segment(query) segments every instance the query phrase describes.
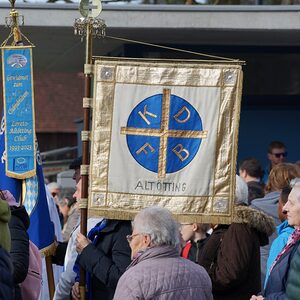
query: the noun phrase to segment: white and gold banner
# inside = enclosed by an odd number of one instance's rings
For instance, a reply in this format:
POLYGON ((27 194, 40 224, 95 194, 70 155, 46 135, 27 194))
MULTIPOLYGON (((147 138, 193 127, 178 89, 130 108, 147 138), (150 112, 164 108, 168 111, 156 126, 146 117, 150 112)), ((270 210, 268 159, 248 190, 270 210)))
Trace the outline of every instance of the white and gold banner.
POLYGON ((104 58, 96 58, 95 67, 92 136, 89 196, 89 215, 99 215, 119 219, 132 219, 137 212, 145 207, 157 205, 169 208, 179 221, 190 221, 218 223, 231 223, 232 204, 234 199, 237 145, 242 84, 242 72, 240 63, 212 63, 205 61, 188 61, 144 60, 104 58))

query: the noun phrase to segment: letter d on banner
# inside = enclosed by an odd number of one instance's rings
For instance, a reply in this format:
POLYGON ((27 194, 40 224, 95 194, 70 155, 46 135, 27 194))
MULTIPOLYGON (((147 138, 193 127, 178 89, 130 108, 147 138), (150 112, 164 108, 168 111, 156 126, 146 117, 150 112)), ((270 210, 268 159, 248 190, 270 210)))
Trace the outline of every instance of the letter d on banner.
POLYGON ((3 82, 4 112, 5 126, 6 176, 22 179, 34 176, 36 174, 35 141, 34 102, 32 62, 32 46, 21 46, 19 47, 2 47, 2 68, 3 82))

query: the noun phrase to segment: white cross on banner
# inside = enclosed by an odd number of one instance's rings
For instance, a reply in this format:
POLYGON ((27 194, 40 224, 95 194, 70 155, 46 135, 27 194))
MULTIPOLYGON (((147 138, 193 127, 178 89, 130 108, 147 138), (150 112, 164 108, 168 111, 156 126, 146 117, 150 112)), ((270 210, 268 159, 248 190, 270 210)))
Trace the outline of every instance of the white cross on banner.
POLYGON ((98 57, 95 62, 91 160, 89 194, 89 214, 119 219, 132 219, 137 212, 145 207, 156 205, 168 208, 178 220, 183 222, 230 223, 235 187, 236 161, 242 82, 242 71, 240 62, 231 63, 225 62, 190 61, 142 60, 98 57))

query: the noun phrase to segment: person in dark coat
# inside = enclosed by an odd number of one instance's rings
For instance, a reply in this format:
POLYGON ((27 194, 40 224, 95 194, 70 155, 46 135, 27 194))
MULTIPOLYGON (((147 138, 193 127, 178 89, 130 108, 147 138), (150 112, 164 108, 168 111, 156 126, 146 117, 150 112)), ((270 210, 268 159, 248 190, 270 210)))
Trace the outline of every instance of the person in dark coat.
MULTIPOLYGON (((287 288, 289 285, 287 285, 290 272, 294 273, 290 269, 293 264, 293 260, 300 246, 300 178, 297 178, 293 180, 292 179, 291 184, 292 190, 288 197, 288 202, 284 205, 283 210, 287 215, 288 224, 296 229, 294 231, 290 236, 287 243, 277 256, 270 268, 269 277, 262 295, 257 296, 253 295, 250 300, 279 300, 292 299, 287 297, 288 293, 287 288)), ((299 274, 297 274, 297 283, 299 286, 299 274)), ((299 300, 299 294, 295 296, 299 300)), ((290 282, 292 279, 290 277, 290 282)), ((300 291, 299 287, 298 290, 300 291)), ((291 284, 290 287, 291 290, 291 284)))
POLYGON ((11 247, 10 254, 13 266, 13 270, 14 294, 14 299, 18 300, 22 299, 21 292, 19 284, 23 282, 27 276, 29 263, 29 237, 27 231, 29 227, 30 222, 29 217, 24 206, 18 206, 18 204, 11 193, 4 189, 3 194, 10 207, 11 213, 11 218, 8 224, 10 230, 11 236, 11 247))
POLYGON ((207 271, 212 281, 213 293, 214 300, 230 300, 234 299, 243 300, 249 300, 253 292, 259 292, 261 288, 260 271, 260 246, 268 243, 268 236, 272 234, 275 229, 275 225, 273 219, 264 213, 246 206, 248 193, 246 184, 237 175, 236 196, 236 203, 233 214, 233 223, 229 225, 216 225, 211 235, 204 246, 199 259, 199 264, 203 266, 207 271))
POLYGON ((299 244, 291 261, 289 273, 286 286, 286 299, 293 300, 299 300, 300 290, 299 276, 300 272, 300 247, 299 244))
POLYGON ((5 250, 9 252, 11 248, 11 240, 10 231, 8 225, 8 223, 11 217, 11 214, 9 206, 5 199, 1 194, 1 189, 0 191, 0 246, 4 248, 5 250))
MULTIPOLYGON (((273 166, 268 178, 268 182, 266 186, 266 195, 262 198, 254 199, 251 203, 251 207, 258 210, 262 211, 268 215, 273 217, 276 225, 277 226, 281 224, 278 214, 278 206, 281 190, 289 184, 291 180, 295 178, 300 177, 300 171, 299 167, 294 164, 288 163, 281 163, 273 166)), ((261 281, 263 287, 264 285, 267 268, 267 262, 270 250, 271 245, 278 235, 275 231, 269 238, 269 243, 265 246, 261 247, 260 251, 261 263, 261 281)))
POLYGON ((288 197, 291 191, 291 188, 292 187, 288 186, 281 190, 280 198, 278 204, 278 214, 279 218, 282 222, 281 224, 276 227, 277 234, 278 234, 277 238, 273 241, 271 246, 267 262, 266 276, 264 286, 265 288, 269 275, 269 271, 273 263, 277 256, 287 243, 290 236, 293 232, 294 231, 294 227, 290 226, 288 223, 287 219, 286 214, 283 213, 282 209, 288 200, 288 197))
MULTIPOLYGON (((296 251, 300 246, 300 241, 298 240, 294 246, 287 250, 277 263, 274 266, 271 272, 267 282, 266 287, 262 294, 258 296, 252 296, 250 300, 280 300, 291 299, 286 297, 286 292, 287 280, 292 260, 296 251)), ((299 274, 297 274, 298 285, 299 283, 299 274)), ((299 300, 299 293, 297 298, 299 300)))
MULTIPOLYGON (((76 249, 79 255, 77 261, 80 266, 90 274, 91 283, 90 287, 92 295, 91 299, 104 300, 108 300, 113 299, 114 293, 119 279, 125 271, 131 260, 131 251, 127 241, 126 236, 131 234, 131 222, 129 221, 109 220, 105 219, 99 223, 89 232, 89 236, 92 242, 81 234, 78 234, 76 244, 76 249)), ((72 295, 73 299, 80 299, 79 286, 78 282, 72 287, 72 295)))
POLYGON ((11 261, 8 252, 6 252, 0 245, 0 300, 12 300, 13 298, 13 282, 12 275, 13 269, 11 261))

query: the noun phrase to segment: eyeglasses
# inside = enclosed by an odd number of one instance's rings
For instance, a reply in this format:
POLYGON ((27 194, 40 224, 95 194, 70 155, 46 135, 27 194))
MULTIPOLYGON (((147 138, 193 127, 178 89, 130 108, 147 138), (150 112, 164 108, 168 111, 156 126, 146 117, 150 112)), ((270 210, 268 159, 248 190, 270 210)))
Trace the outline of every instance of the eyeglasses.
POLYGON ((138 234, 128 235, 127 234, 126 238, 128 242, 128 243, 132 243, 131 242, 135 236, 142 234, 140 233, 136 233, 138 234))
POLYGON ((193 225, 193 223, 182 223, 179 225, 180 229, 184 226, 189 225, 193 225))
POLYGON ((279 153, 272 153, 276 158, 285 157, 287 157, 288 152, 287 154, 287 152, 283 152, 279 153))

